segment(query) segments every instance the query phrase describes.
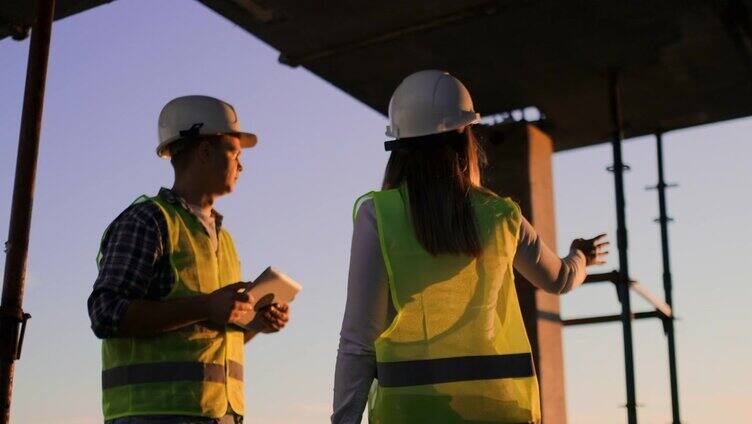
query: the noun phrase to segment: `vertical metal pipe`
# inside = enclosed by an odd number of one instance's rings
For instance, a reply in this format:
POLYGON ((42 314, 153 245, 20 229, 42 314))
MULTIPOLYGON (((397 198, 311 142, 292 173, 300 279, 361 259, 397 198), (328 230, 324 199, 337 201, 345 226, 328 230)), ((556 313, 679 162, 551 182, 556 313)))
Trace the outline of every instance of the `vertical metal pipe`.
MULTIPOLYGON (((673 310, 672 295, 672 278, 670 264, 668 236, 668 224, 670 220, 667 213, 665 190, 668 186, 665 181, 664 176, 663 144, 662 133, 658 132, 656 137, 658 172, 658 181, 657 188, 659 200, 659 219, 661 235, 662 256, 663 268, 663 283, 665 295, 665 301, 673 310)), ((678 388, 678 376, 676 362, 675 340, 674 333, 674 316, 673 312, 671 318, 664 320, 665 329, 668 341, 668 349, 672 407, 673 424, 680 424, 680 418, 678 388)))
POLYGON ((55 0, 38 0, 36 9, 37 15, 32 28, 18 150, 16 165, 9 233, 6 249, 7 254, 5 266, 2 299, 0 305, 3 314, 0 320, 0 402, 2 423, 8 423, 10 419, 10 409, 14 371, 14 363, 17 351, 19 320, 22 314, 22 308, 35 177, 42 117, 52 23, 54 15, 55 0))
POLYGON ((631 310, 629 284, 630 279, 629 274, 627 248, 627 238, 623 176, 624 167, 622 156, 621 144, 623 137, 623 128, 619 87, 619 74, 615 71, 610 71, 609 77, 610 110, 615 133, 612 140, 613 160, 613 170, 615 185, 616 208, 617 218, 617 242, 619 257, 619 276, 617 284, 617 290, 622 308, 621 314, 623 331, 626 386, 628 423, 637 424, 635 383, 631 318, 631 310))

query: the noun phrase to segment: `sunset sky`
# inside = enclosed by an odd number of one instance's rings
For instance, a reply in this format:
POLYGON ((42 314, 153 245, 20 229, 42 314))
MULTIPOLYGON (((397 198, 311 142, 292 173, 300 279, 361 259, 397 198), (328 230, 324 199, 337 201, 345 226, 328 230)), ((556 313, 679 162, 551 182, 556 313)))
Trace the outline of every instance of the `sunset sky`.
MULTIPOLYGON (((235 192, 216 204, 235 239, 246 279, 252 279, 270 264, 279 267, 305 286, 292 308, 292 323, 281 334, 258 336, 246 348, 247 423, 323 423, 330 415, 334 365, 345 296, 353 200, 379 186, 387 156, 383 149, 386 118, 303 68, 293 68, 277 63, 278 52, 193 0, 117 1, 54 24, 34 209, 24 310, 31 313, 21 361, 17 362, 12 411, 13 422, 27 424, 84 424, 101 422, 99 342, 89 328, 86 301, 96 276, 95 257, 103 230, 134 198, 172 184, 170 163, 156 157, 158 111, 169 99, 186 94, 208 94, 234 104, 243 127, 259 135, 259 146, 243 153, 244 171, 235 192)), ((666 178, 681 185, 669 192, 672 258, 682 416, 684 423, 751 422, 752 343, 747 299, 752 298, 749 264, 752 247, 751 118, 673 132, 665 134, 666 178)), ((616 323, 564 329, 568 419, 573 424, 626 423, 621 327, 616 323)), ((557 153, 554 158, 558 251, 564 255, 572 238, 607 232, 615 245, 607 264, 592 271, 607 272, 617 267, 613 178, 605 169, 611 162, 608 144, 557 153)), ((657 194, 644 188, 656 183, 655 145, 652 136, 627 141, 623 154, 633 170, 625 175, 632 277, 662 296, 657 194)), ((29 41, 5 39, 0 44, 0 233, 7 231, 29 41)), ((633 324, 640 423, 670 423, 667 349, 659 320, 643 320, 633 324)), ((618 313, 620 308, 612 286, 585 287, 561 299, 564 318, 618 313)), ((648 310, 648 305, 633 295, 634 310, 648 310)))

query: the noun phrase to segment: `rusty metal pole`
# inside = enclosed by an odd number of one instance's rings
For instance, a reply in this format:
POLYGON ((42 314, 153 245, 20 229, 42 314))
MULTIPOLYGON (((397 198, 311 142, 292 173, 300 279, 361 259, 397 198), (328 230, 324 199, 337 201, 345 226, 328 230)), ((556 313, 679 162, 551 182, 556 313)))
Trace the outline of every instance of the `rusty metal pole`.
POLYGON ((29 316, 22 309, 30 227, 43 106, 52 24, 54 16, 55 0, 37 0, 36 18, 32 28, 18 150, 8 240, 6 244, 6 258, 2 296, 0 307, 0 400, 2 409, 0 418, 4 424, 9 423, 14 367, 14 362, 20 355, 19 324, 24 325, 29 316))
POLYGON ((622 110, 619 86, 619 73, 612 69, 609 73, 609 80, 610 108, 612 121, 614 128, 614 135, 612 140, 613 160, 613 170, 615 185, 617 224, 617 241, 619 257, 619 266, 617 286, 617 292, 622 308, 623 343, 625 366, 626 394, 627 398, 626 406, 627 410, 628 424, 637 424, 637 412, 633 350, 632 329, 632 317, 629 285, 630 281, 627 250, 628 246, 627 236, 623 174, 626 167, 623 162, 621 145, 623 138, 622 110))
MULTIPOLYGON (((663 268, 663 280, 665 296, 665 301, 674 311, 672 293, 673 287, 670 263, 668 225, 672 219, 668 217, 667 211, 665 190, 674 186, 665 182, 664 173, 663 139, 661 131, 655 134, 656 139, 658 174, 658 183, 656 187, 659 195, 659 216, 658 220, 660 224, 663 268)), ((668 340, 669 368, 672 409, 672 424, 681 424, 679 404, 678 377, 676 357, 674 322, 675 316, 673 312, 670 318, 664 320, 664 328, 668 340)))

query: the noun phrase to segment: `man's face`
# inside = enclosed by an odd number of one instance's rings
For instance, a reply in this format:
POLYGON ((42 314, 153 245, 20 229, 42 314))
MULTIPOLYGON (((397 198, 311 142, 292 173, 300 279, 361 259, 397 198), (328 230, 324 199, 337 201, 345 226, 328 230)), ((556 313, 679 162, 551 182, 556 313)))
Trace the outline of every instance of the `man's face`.
POLYGON ((237 136, 227 135, 223 135, 211 141, 210 152, 207 158, 206 165, 206 176, 214 191, 218 194, 226 194, 233 191, 237 180, 243 168, 239 159, 241 152, 240 140, 237 136))

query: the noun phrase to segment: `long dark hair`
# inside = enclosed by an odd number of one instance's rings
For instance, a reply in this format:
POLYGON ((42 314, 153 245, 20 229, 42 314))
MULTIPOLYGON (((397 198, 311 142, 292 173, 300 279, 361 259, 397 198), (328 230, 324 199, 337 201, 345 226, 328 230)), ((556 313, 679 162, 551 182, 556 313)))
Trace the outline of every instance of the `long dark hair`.
POLYGON ((450 254, 464 254, 478 258, 482 252, 482 248, 470 196, 472 189, 480 189, 480 163, 484 158, 471 128, 467 127, 462 131, 456 131, 429 136, 421 141, 421 148, 400 148, 393 150, 386 167, 382 189, 386 190, 406 185, 408 195, 411 220, 418 241, 431 255, 450 254), (430 137, 436 137, 435 144, 430 143, 430 137))

